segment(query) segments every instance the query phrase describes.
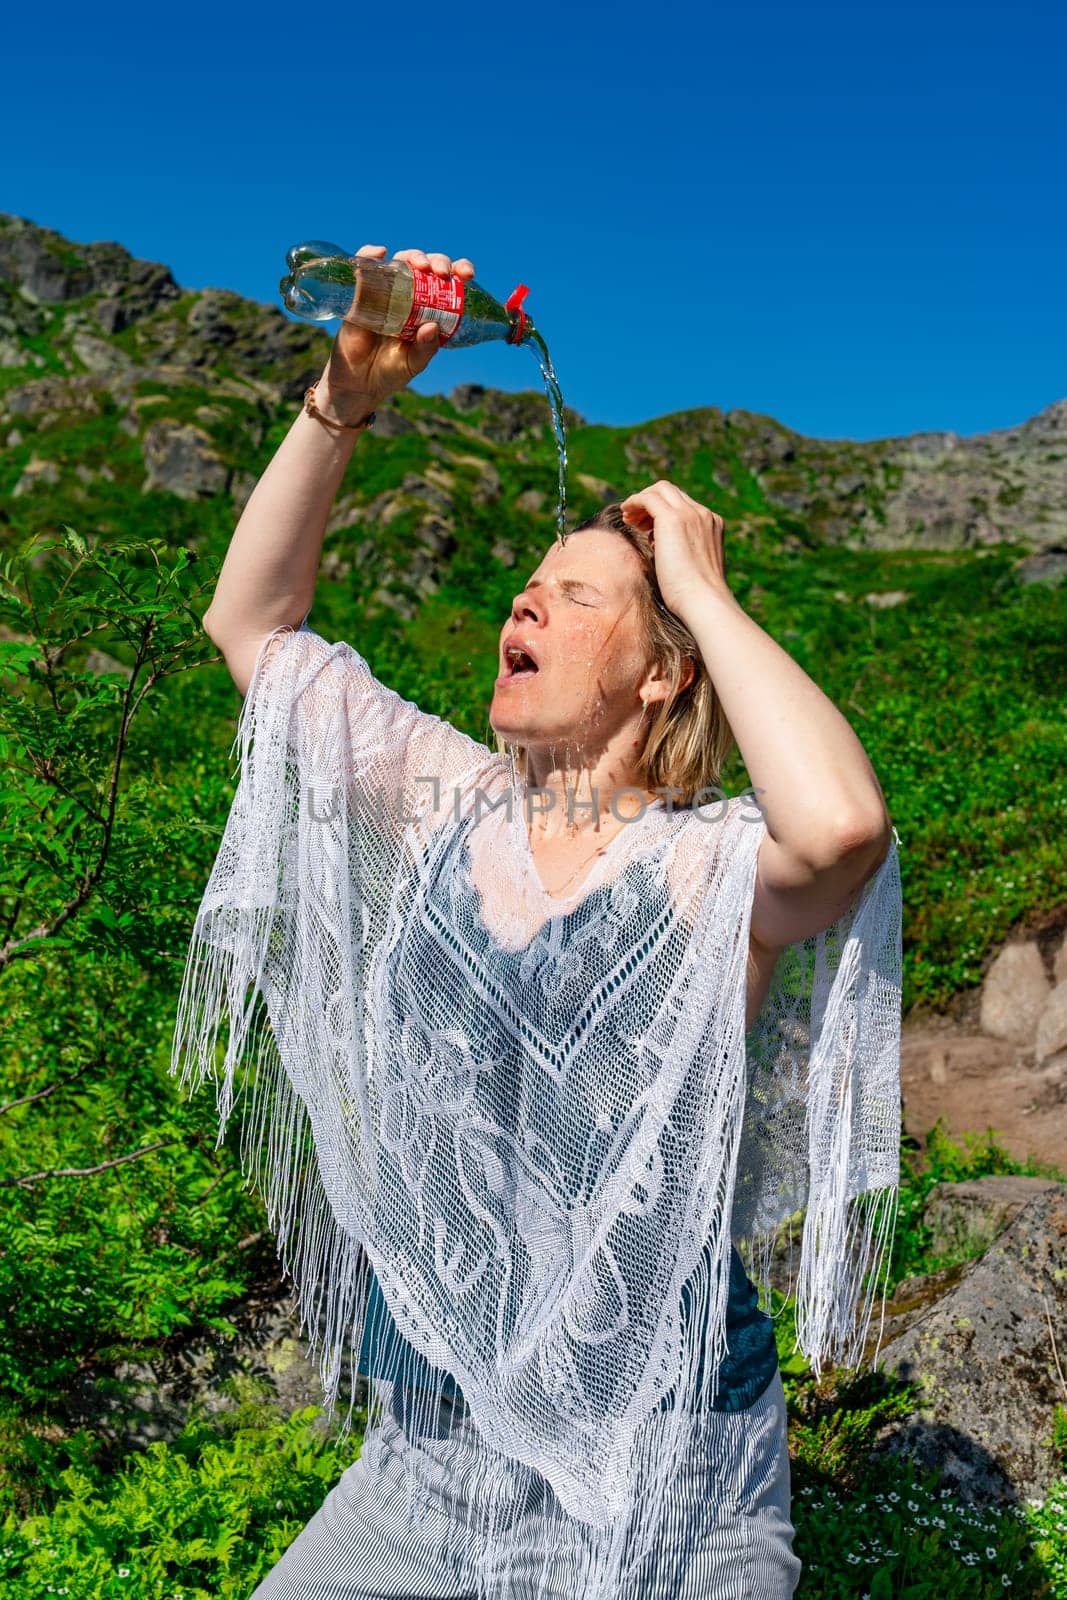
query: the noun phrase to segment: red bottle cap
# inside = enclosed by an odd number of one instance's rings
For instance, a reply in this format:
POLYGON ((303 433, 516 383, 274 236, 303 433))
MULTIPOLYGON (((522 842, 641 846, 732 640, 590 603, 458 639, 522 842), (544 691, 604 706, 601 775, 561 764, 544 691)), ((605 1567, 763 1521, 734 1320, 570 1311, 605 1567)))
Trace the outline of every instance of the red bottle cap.
POLYGON ((507 339, 508 343, 520 344, 524 336, 527 319, 527 315, 523 307, 523 302, 529 291, 529 287, 520 283, 504 303, 505 309, 513 315, 512 327, 507 339))

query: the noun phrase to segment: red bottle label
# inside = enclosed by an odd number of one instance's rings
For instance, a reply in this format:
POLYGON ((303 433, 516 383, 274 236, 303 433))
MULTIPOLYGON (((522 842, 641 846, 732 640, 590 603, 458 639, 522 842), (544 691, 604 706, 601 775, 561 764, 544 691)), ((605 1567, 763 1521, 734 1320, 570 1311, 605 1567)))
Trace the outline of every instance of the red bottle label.
POLYGON ((411 311, 397 338, 412 339, 419 326, 428 322, 436 322, 439 326, 441 343, 446 342, 458 327, 462 317, 464 304, 464 285, 462 280, 454 276, 445 277, 411 267, 414 294, 411 311))

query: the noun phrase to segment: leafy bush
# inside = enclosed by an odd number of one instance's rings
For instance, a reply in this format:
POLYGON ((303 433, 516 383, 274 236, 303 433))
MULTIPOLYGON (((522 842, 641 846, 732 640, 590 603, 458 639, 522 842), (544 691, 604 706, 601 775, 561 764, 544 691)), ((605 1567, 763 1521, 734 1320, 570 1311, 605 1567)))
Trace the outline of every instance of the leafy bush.
POLYGON ((59 1472, 58 1497, 51 1511, 20 1522, 9 1513, 0 1532, 0 1600, 28 1600, 64 1594, 87 1600, 244 1600, 320 1505, 326 1493, 359 1451, 358 1432, 339 1445, 326 1441, 314 1430, 315 1408, 307 1408, 283 1423, 237 1428, 229 1438, 199 1423, 188 1427, 171 1446, 155 1442, 111 1477, 101 1477, 88 1465, 72 1465, 59 1472))

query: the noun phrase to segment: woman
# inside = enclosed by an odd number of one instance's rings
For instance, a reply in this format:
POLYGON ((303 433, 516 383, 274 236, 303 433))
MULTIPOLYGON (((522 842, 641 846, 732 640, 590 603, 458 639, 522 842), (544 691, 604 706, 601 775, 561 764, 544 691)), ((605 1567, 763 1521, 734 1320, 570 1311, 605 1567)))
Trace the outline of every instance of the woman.
MULTIPOLYGON (((406 344, 343 325, 321 379, 247 504, 204 621, 242 693, 242 777, 194 933, 177 1022, 173 1067, 212 1076, 220 1011, 231 1017, 219 1104, 224 1128, 242 1055, 253 1063, 241 1154, 256 1170, 334 1402, 346 1352, 373 1381, 364 1449, 252 1600, 357 1600, 475 1596, 788 1597, 795 1587, 784 1398, 772 1331, 734 1241, 745 1243, 765 1283, 776 1225, 804 1205, 807 1217, 796 1286, 799 1341, 812 1360, 860 1355, 892 1222, 899 1138, 899 882, 893 832, 872 766, 847 722, 792 659, 738 606, 725 581, 722 520, 670 483, 652 484, 550 548, 502 625, 492 707, 495 753, 385 688, 348 644, 329 645, 306 626, 327 515, 355 441, 376 406, 425 368, 439 344, 432 324, 406 344), (714 796, 733 737, 759 798, 714 796)), ((409 250, 399 255, 425 271, 473 277, 471 262, 409 250)))

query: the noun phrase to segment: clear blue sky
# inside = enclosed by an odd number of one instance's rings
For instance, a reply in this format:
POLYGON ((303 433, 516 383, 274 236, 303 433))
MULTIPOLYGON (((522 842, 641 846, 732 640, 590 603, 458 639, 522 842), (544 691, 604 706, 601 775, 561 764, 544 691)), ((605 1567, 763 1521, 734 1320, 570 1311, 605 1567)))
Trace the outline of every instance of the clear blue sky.
MULTIPOLYGON (((443 250, 472 257, 482 284, 503 297, 520 279, 532 286, 528 307, 550 344, 568 403, 592 420, 622 424, 697 405, 753 408, 813 436, 867 439, 934 428, 969 433, 1015 424, 1067 394, 1067 144, 1065 102, 1067 11, 1063 4, 919 7, 854 0, 847 6, 682 3, 589 5, 377 4, 202 5, 17 6, 5 20, 1 206, 80 240, 117 239, 138 255, 166 262, 185 287, 224 286, 273 304, 286 246, 305 236, 443 250)), ((439 354, 420 387, 447 390, 462 380, 530 388, 538 375, 524 352, 496 348, 439 354)))

